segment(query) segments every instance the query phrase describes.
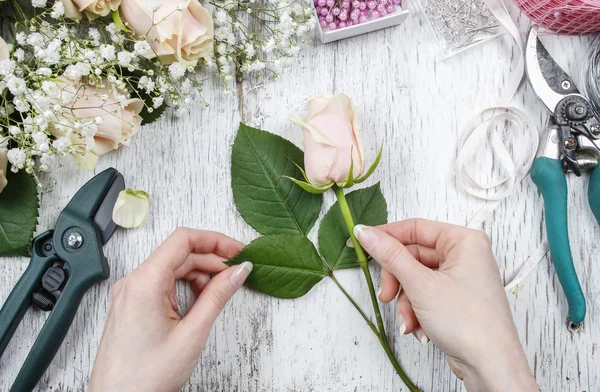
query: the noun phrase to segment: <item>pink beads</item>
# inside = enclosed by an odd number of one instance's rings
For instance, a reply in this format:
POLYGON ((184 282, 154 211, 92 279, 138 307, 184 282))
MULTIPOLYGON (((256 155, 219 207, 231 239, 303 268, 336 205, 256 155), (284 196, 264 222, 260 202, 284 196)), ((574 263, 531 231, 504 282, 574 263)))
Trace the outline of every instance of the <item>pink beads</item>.
POLYGON ((395 12, 396 6, 401 4, 402 0, 313 0, 313 1, 320 25, 323 30, 335 30, 353 26, 367 22, 370 20, 379 18, 395 12))

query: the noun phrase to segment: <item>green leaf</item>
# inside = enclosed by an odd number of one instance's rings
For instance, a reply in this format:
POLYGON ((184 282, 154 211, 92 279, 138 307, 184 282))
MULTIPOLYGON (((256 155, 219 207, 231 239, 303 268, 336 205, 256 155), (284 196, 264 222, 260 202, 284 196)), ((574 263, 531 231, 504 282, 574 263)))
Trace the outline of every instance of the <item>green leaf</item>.
POLYGON ((282 234, 261 237, 253 241, 231 260, 226 263, 232 265, 239 264, 245 261, 253 262, 254 267, 246 282, 250 287, 266 294, 280 298, 298 298, 309 292, 311 288, 328 275, 327 269, 311 241, 301 235, 291 235, 282 234))
POLYGON ((112 10, 112 17, 113 21, 118 28, 124 32, 129 33, 133 33, 130 29, 126 27, 121 18, 118 10, 114 10, 113 12, 112 10))
POLYGON ((160 106, 149 113, 149 109, 153 104, 151 97, 144 93, 140 91, 141 92, 133 93, 145 102, 145 106, 142 109, 139 114, 142 119, 141 125, 145 125, 151 123, 155 121, 163 115, 168 106, 165 102, 160 106))
MULTIPOLYGON (((162 116, 168 107, 165 101, 159 108, 153 108, 153 97, 147 93, 144 89, 139 88, 135 89, 131 89, 131 97, 141 99, 145 103, 139 114, 142 119, 141 125, 145 125, 153 122, 162 116)), ((124 68, 120 70, 123 76, 132 76, 138 79, 145 75, 146 73, 139 70, 130 71, 124 68)))
MULTIPOLYGON (((320 226, 318 235, 320 251, 328 265, 333 270, 352 268, 359 266, 354 249, 346 246, 349 235, 343 219, 342 213, 337 201, 325 215, 320 226)), ((346 195, 347 201, 355 223, 373 226, 387 223, 387 205, 384 197, 381 191, 379 183, 370 187, 354 191, 346 195)))
POLYGON ((36 183, 32 177, 22 170, 15 174, 8 170, 7 177, 8 183, 6 187, 0 194, 0 256, 28 256, 29 252, 29 248, 37 223, 39 203, 36 183))
POLYGON ((236 207, 245 221, 261 234, 296 234, 307 235, 314 224, 321 210, 322 196, 308 193, 285 177, 298 178, 303 174, 295 165, 304 166, 304 157, 302 151, 290 142, 276 135, 240 124, 233 148, 231 162, 232 190, 236 207))

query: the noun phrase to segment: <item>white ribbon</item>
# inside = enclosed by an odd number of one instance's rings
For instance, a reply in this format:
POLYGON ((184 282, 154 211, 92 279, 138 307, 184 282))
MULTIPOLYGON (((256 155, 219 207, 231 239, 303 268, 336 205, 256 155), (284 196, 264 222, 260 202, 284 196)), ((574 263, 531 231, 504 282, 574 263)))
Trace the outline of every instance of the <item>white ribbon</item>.
MULTIPOLYGON (((522 180, 528 175, 535 157, 539 141, 539 134, 533 122, 527 114, 518 109, 508 106, 516 92, 524 75, 525 59, 522 39, 519 31, 509 14, 502 0, 484 0, 486 4, 498 21, 509 33, 517 44, 520 53, 516 68, 495 107, 488 108, 476 114, 466 126, 462 137, 457 160, 457 177, 459 183, 469 194, 487 201, 469 222, 468 227, 473 228, 481 228, 482 224, 505 198, 511 195, 522 180), (467 167, 480 166, 471 162, 482 140, 489 140, 494 154, 506 174, 498 180, 487 183, 483 183, 473 178, 467 171, 467 167), (509 123, 516 132, 512 134, 520 145, 526 148, 516 149, 514 159, 495 128, 498 121, 509 123)), ((530 274, 548 251, 548 245, 545 240, 523 264, 516 275, 505 287, 506 292, 512 292, 530 274)))

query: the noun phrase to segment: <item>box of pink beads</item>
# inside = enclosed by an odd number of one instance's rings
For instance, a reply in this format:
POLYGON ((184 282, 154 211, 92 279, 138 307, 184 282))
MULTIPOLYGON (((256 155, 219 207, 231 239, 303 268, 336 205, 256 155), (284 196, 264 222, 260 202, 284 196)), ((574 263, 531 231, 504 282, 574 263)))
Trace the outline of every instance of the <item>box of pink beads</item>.
POLYGON ((405 20, 408 15, 409 11, 402 6, 402 0, 313 0, 320 27, 320 36, 322 43, 327 43, 357 35, 373 31, 400 24, 405 20))

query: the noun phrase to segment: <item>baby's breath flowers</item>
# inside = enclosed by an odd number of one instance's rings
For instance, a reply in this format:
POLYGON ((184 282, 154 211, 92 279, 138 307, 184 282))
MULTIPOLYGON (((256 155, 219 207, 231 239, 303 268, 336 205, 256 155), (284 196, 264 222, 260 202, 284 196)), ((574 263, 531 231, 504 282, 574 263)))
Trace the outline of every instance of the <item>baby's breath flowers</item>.
POLYGON ((215 48, 214 57, 207 59, 208 64, 216 69, 218 74, 224 82, 226 91, 230 91, 231 82, 236 78, 239 80, 249 73, 270 73, 276 76, 284 66, 289 65, 293 62, 293 57, 297 55, 302 44, 309 41, 309 37, 317 22, 309 2, 293 0, 266 0, 262 1, 252 0, 211 0, 210 4, 214 7, 215 31, 215 48), (247 26, 258 25, 263 34, 259 34, 247 26))
POLYGON ((84 19, 78 11, 84 8, 82 0, 32 0, 29 14, 14 0, 0 1, 0 17, 4 25, 13 24, 12 33, 4 36, 10 45, 0 38, 0 147, 13 172, 24 170, 38 179, 38 173, 50 170, 62 156, 72 156, 77 164, 86 169, 93 169, 99 156, 129 143, 142 124, 153 121, 170 108, 177 114, 184 113, 192 102, 205 103, 201 95, 203 81, 212 74, 221 77, 226 93, 234 92, 233 83, 251 73, 277 74, 282 66, 290 64, 316 23, 309 2, 304 0, 212 0, 205 8, 196 0, 132 0, 85 2, 84 19), (142 9, 149 17, 144 20, 136 10, 142 9))

